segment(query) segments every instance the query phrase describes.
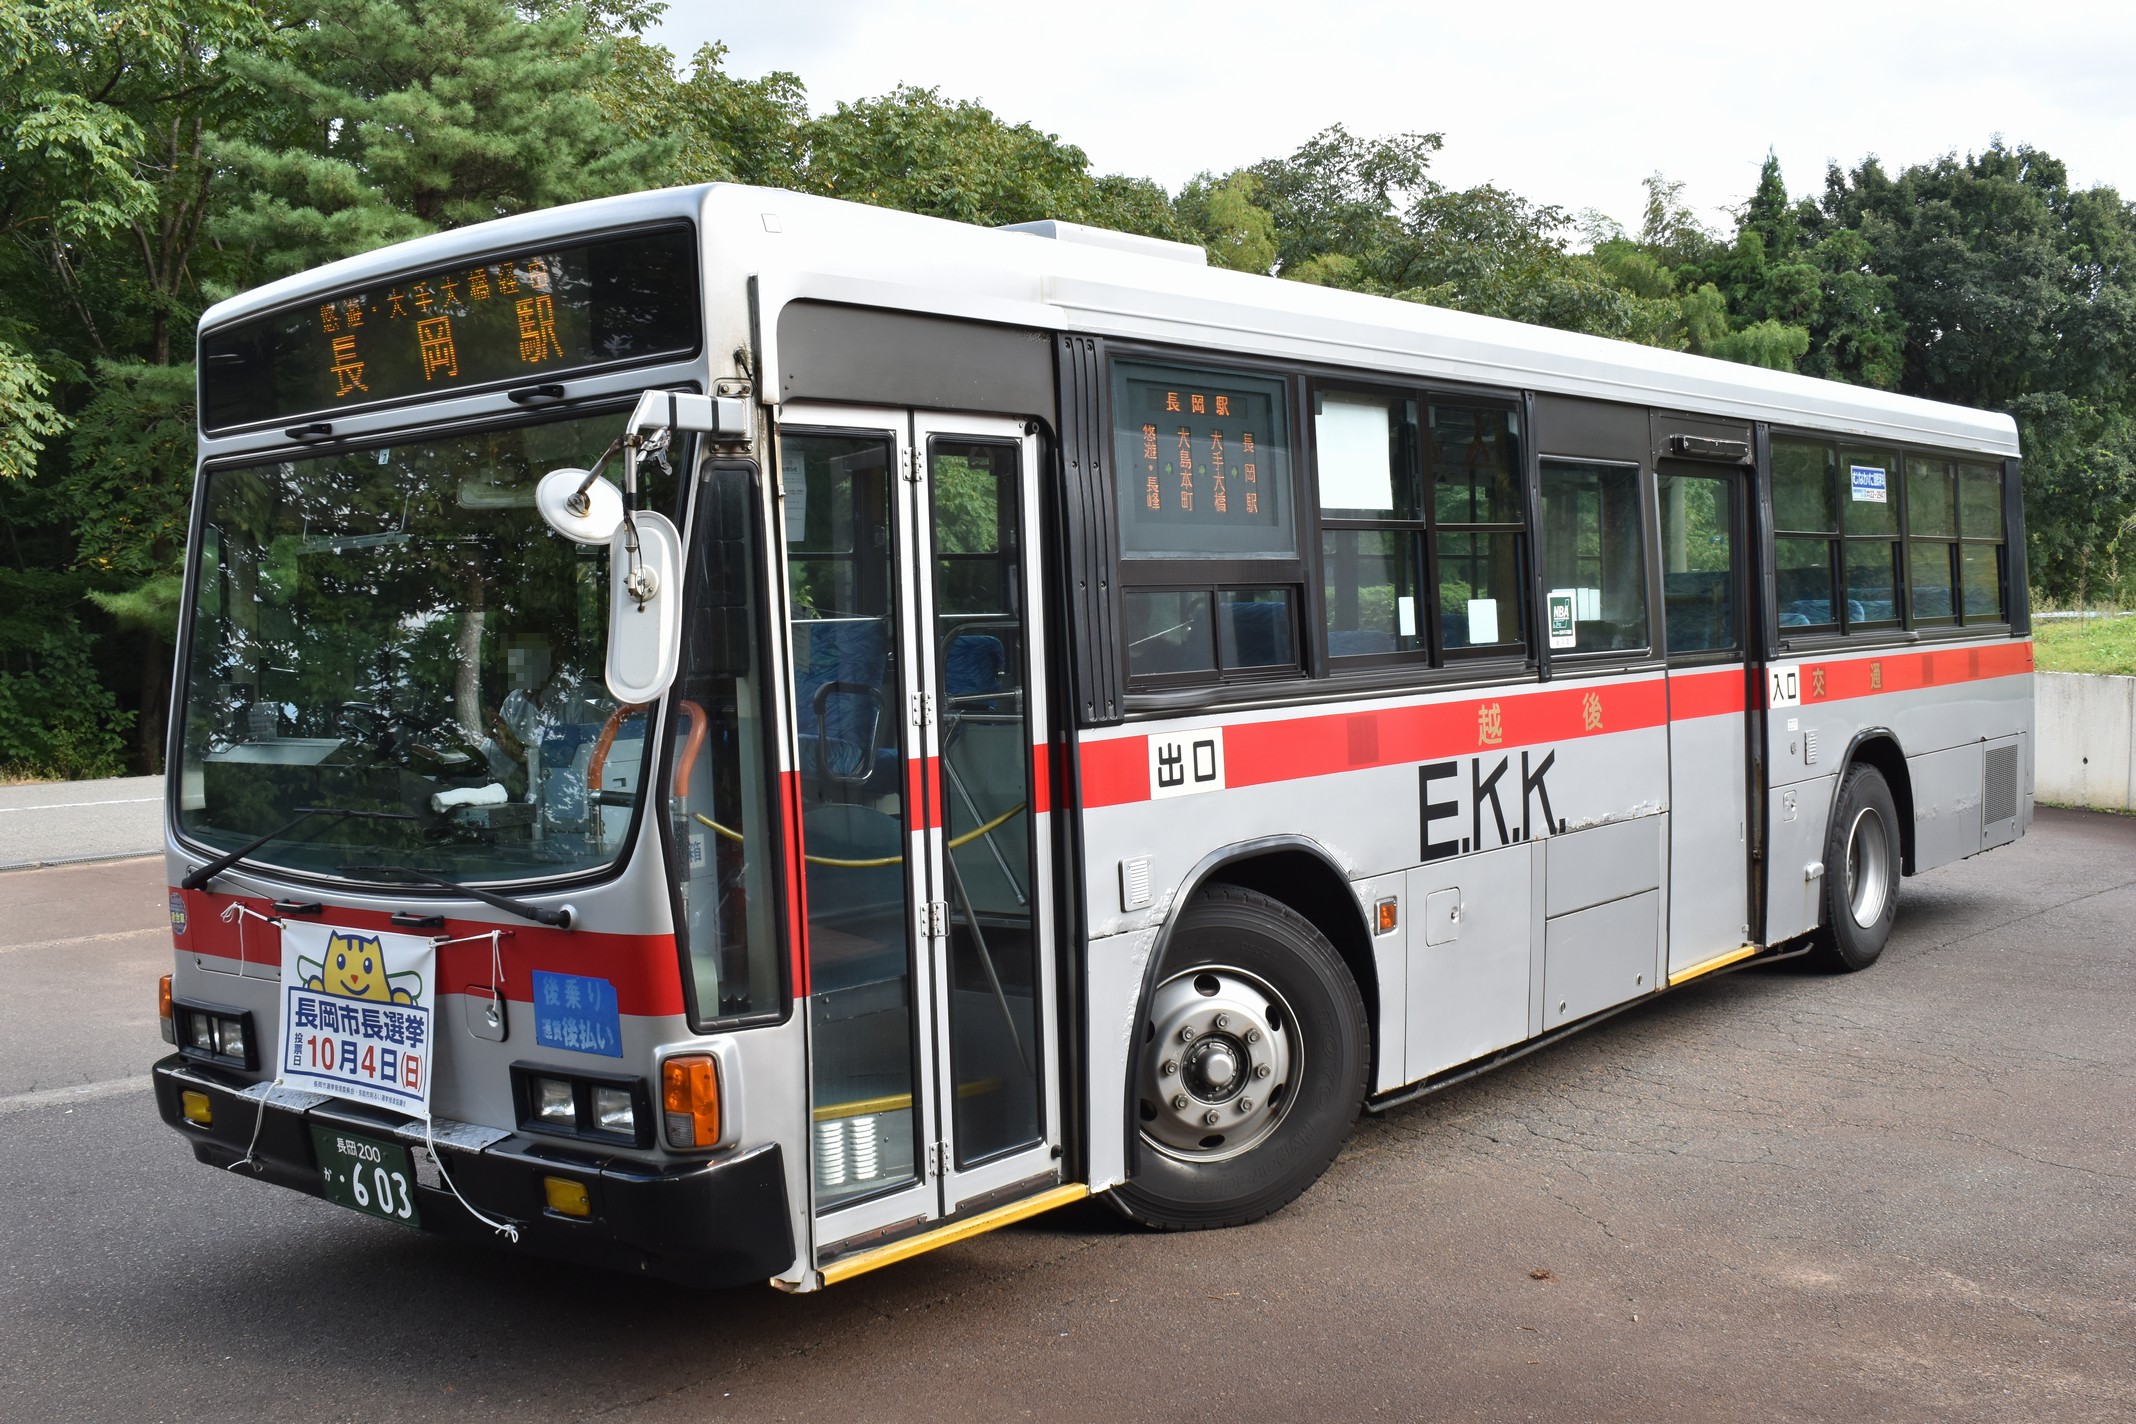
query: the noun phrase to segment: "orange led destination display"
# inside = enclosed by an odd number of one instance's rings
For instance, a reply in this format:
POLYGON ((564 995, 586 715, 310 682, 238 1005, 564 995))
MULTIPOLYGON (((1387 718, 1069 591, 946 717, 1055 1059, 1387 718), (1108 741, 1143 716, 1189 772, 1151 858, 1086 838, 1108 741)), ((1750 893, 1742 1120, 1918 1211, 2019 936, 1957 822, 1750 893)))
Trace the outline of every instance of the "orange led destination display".
POLYGON ((1120 363, 1114 377, 1115 468, 1119 473, 1123 544, 1129 553, 1258 553, 1292 549, 1289 464, 1281 381, 1233 373, 1215 373, 1120 363))
POLYGON ((494 385, 547 382, 564 372, 695 351, 699 341, 694 241, 690 230, 677 227, 432 269, 206 332, 201 339, 203 426, 210 431, 494 385))

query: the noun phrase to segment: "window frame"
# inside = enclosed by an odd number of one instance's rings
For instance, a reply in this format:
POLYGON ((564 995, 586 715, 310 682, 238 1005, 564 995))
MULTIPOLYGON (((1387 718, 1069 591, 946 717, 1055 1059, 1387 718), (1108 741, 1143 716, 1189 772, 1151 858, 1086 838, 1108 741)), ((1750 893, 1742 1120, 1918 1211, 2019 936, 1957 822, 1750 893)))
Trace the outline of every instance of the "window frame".
POLYGON ((1314 677, 1314 644, 1307 638, 1317 557, 1306 550, 1318 527, 1307 522, 1315 495, 1300 448, 1302 378, 1294 362, 1227 353, 1219 355, 1150 344, 1108 341, 1102 350, 1098 436, 1109 479, 1110 517, 1117 529, 1114 554, 1116 647, 1112 651, 1129 711, 1144 705, 1150 696, 1174 700, 1180 694, 1303 682, 1314 677), (1219 379, 1227 373, 1281 383, 1284 392, 1280 410, 1287 427, 1294 544, 1289 554, 1145 554, 1128 552, 1120 519, 1120 482, 1125 477, 1115 458, 1117 369, 1122 364, 1204 371, 1219 379), (1134 675, 1130 670, 1126 618, 1127 599, 1137 592, 1208 594, 1213 623, 1220 593, 1283 589, 1291 592, 1294 660, 1289 664, 1227 669, 1222 665, 1219 631, 1211 626, 1213 671, 1134 675))
MULTIPOLYGON (((1654 637, 1664 601, 1660 584, 1658 488, 1654 461, 1618 455, 1538 454, 1535 463, 1535 518, 1541 526, 1549 465, 1611 468, 1629 471, 1633 477, 1640 538, 1640 587, 1644 608, 1645 642, 1634 647, 1603 649, 1549 649, 1548 658, 1554 676, 1598 669, 1665 661, 1665 627, 1662 640, 1654 637)), ((1535 537, 1534 602, 1539 627, 1547 629, 1549 582, 1543 542, 1548 532, 1539 528, 1535 537)), ((1546 631, 1537 641, 1548 646, 1546 631)))
POLYGON ((1808 647, 1920 641, 1971 636, 2013 629, 2012 608, 2008 468, 2002 457, 1932 445, 1864 440, 1853 442, 1845 434, 1776 426, 1769 429, 1767 458, 1759 473, 1775 513, 1768 533, 1767 566, 1777 574, 1779 542, 1785 539, 1826 540, 1836 622, 1810 625, 1780 625, 1777 597, 1769 617, 1775 647, 1784 652, 1808 647), (1776 501, 1772 501, 1776 447, 1783 443, 1817 447, 1827 452, 1836 526, 1831 532, 1781 527, 1776 501), (1887 620, 1851 619, 1846 552, 1851 544, 1896 544, 1894 618, 1887 620), (1877 453, 1891 457, 1897 479, 1887 478, 1887 502, 1894 507, 1894 533, 1849 533, 1845 514, 1850 504, 1846 454, 1877 453), (1911 466, 1917 462, 1941 462, 1951 483, 1953 535, 1912 533, 1911 466), (1954 561, 1952 614, 1923 619, 1913 606, 1915 544, 1947 550, 1954 561), (1992 473, 1996 479, 1999 534, 1991 538, 1965 534, 1961 466, 1971 465, 1992 473), (1999 612, 1967 616, 1964 610, 1963 557, 1967 546, 1996 547, 1999 612))
POLYGON ((1521 395, 1465 390, 1436 383, 1390 381, 1315 372, 1306 378, 1302 430, 1308 432, 1304 455, 1313 523, 1311 633, 1319 665, 1332 677, 1401 673, 1465 673, 1480 667, 1532 667, 1536 656, 1528 594, 1535 569, 1529 475, 1534 456, 1530 414, 1521 395), (1378 397, 1415 404, 1418 417, 1408 471, 1417 512, 1413 519, 1329 517, 1320 498, 1320 454, 1317 438, 1318 400, 1325 394, 1378 397), (1372 653, 1337 654, 1328 647, 1325 536, 1331 532, 1390 532, 1417 541, 1419 647, 1372 653), (1516 445, 1512 479, 1522 519, 1516 523, 1500 521, 1442 523, 1438 516, 1432 470, 1425 455, 1433 405, 1505 412, 1509 416, 1516 445), (1515 590, 1511 598, 1517 638, 1479 647, 1446 648, 1439 604, 1441 535, 1446 534, 1511 535, 1515 540, 1515 590))

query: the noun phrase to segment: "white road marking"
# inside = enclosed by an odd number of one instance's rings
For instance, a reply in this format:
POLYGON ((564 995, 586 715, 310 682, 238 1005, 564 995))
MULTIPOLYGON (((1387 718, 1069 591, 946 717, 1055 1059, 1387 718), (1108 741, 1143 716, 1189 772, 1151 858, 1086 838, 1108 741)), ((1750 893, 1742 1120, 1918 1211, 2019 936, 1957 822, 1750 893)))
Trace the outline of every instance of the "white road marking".
POLYGON ((61 803, 45 803, 22 806, 0 806, 0 814, 51 809, 68 809, 161 802, 166 798, 159 796, 132 798, 116 798, 107 800, 61 803))
POLYGON ((151 1079, 145 1074, 120 1079, 17 1094, 0 1098, 0 1116, 26 1111, 135 1093, 146 1095, 151 1093, 151 1079))
POLYGON ((0 946, 0 954, 26 950, 57 948, 86 944, 115 941, 153 934, 169 934, 168 926, 159 925, 128 930, 98 933, 72 937, 0 946))

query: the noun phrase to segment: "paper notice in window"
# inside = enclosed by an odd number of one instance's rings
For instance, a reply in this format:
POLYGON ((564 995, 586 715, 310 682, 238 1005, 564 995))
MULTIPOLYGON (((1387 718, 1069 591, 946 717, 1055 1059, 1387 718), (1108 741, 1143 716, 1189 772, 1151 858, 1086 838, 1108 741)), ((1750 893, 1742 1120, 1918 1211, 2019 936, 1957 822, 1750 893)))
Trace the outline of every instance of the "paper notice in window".
POLYGON ((1854 502, 1887 503, 1887 472, 1883 467, 1850 464, 1850 479, 1851 497, 1854 502))
POLYGON ((1399 596, 1396 601, 1399 636, 1412 637, 1416 632, 1415 601, 1414 596, 1399 596))
POLYGON ((1494 644, 1500 641, 1498 626, 1498 605, 1496 599, 1470 599, 1467 604, 1468 630, 1468 641, 1472 646, 1494 644))

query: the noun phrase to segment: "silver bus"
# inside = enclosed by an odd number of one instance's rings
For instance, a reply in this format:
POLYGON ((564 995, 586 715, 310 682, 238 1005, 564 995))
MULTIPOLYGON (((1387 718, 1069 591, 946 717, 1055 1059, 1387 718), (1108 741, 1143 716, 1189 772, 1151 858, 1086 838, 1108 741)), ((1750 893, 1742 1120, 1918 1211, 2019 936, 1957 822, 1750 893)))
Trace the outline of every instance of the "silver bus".
POLYGON ((784 192, 718 184, 602 200, 451 231, 323 267, 216 305, 199 324, 200 459, 171 730, 167 853, 174 946, 156 1099, 198 1158, 409 1226, 696 1284, 813 1289, 1090 1194, 1159 1229, 1250 1223, 1307 1190, 1366 1111, 1424 1094, 1705 975, 1798 954, 1858 971, 1886 944, 1905 877, 2013 841, 2032 816, 2032 684, 2017 436, 2008 416, 1205 266, 1200 249, 1054 222, 994 231, 784 192))

